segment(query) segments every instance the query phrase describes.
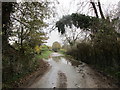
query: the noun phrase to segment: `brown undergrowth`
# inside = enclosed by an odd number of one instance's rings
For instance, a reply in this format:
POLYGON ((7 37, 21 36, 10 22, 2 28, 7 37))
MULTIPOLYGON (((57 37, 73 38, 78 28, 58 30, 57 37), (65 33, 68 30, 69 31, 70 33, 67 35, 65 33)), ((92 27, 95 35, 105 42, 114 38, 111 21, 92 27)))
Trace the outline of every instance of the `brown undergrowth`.
POLYGON ((40 63, 39 68, 35 69, 37 70, 27 75, 20 79, 18 80, 20 81, 16 81, 14 84, 14 87, 17 88, 26 88, 33 84, 35 82, 39 79, 41 78, 39 77, 42 77, 49 68, 49 64, 46 62, 42 60, 39 60, 40 63))

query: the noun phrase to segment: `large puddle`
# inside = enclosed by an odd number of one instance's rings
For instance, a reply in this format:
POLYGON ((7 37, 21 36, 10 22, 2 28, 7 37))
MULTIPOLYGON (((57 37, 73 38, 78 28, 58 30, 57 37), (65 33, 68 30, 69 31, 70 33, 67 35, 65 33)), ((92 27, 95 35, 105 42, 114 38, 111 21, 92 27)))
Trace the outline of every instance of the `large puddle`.
POLYGON ((65 57, 64 55, 57 53, 52 53, 49 59, 48 60, 48 61, 52 61, 53 60, 58 64, 65 64, 73 66, 77 66, 81 64, 81 63, 77 61, 72 59, 69 57, 65 57))

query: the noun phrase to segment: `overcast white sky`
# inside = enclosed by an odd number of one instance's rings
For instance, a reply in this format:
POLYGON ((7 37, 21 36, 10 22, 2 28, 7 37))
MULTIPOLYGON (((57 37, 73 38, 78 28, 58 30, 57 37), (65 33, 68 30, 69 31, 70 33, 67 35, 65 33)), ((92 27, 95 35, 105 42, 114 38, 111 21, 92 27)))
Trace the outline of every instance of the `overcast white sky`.
MULTIPOLYGON (((77 9, 81 8, 79 7, 81 6, 77 5, 80 1, 84 2, 83 1, 87 2, 91 0, 51 0, 55 2, 56 2, 56 6, 54 6, 58 9, 55 11, 59 14, 57 16, 56 14, 56 19, 53 20, 58 20, 60 18, 64 15, 65 15, 77 12, 77 9)), ((60 37, 60 35, 57 30, 52 31, 48 36, 49 36, 49 39, 48 39, 46 44, 50 46, 52 46, 53 42, 57 41, 61 43, 62 43, 62 41, 60 37)), ((104 5, 102 7, 105 13, 105 9, 106 11, 108 7, 110 10, 111 6, 110 5, 114 4, 115 5, 116 4, 117 5, 120 0, 100 0, 102 5, 104 5)), ((89 13, 92 15, 95 13, 93 12, 89 13)), ((89 4, 88 3, 88 7, 86 6, 87 9, 86 10, 89 8, 89 4)), ((98 0, 93 0, 96 1, 98 0)), ((84 12, 86 12, 85 10, 84 12)))

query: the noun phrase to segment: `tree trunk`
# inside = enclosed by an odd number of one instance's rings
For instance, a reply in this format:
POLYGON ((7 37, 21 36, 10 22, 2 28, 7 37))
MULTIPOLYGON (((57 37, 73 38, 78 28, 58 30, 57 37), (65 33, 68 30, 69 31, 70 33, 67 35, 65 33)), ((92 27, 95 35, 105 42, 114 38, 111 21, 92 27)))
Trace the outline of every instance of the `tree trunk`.
POLYGON ((92 5, 97 18, 99 18, 97 10, 94 2, 91 0, 90 2, 92 5))
POLYGON ((21 47, 20 51, 23 55, 24 51, 23 46, 23 27, 21 25, 21 33, 20 38, 21 36, 20 43, 21 46, 20 49, 21 47))
POLYGON ((102 10, 100 1, 98 0, 98 5, 100 13, 102 19, 105 19, 104 15, 102 10))

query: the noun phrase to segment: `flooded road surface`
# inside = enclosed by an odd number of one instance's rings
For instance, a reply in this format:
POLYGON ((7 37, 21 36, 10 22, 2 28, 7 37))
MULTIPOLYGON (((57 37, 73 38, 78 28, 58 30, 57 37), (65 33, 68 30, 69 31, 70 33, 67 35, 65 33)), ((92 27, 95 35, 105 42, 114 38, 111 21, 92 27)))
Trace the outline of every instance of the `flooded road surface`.
POLYGON ((49 59, 47 60, 46 60, 50 65, 51 66, 47 73, 39 80, 29 87, 30 88, 109 88, 116 87, 115 85, 111 84, 111 82, 104 77, 93 70, 88 66, 85 64, 81 62, 79 62, 66 58, 62 55, 57 53, 52 53, 49 59))

